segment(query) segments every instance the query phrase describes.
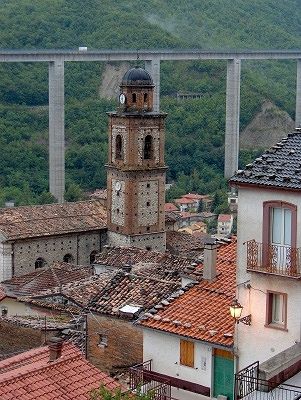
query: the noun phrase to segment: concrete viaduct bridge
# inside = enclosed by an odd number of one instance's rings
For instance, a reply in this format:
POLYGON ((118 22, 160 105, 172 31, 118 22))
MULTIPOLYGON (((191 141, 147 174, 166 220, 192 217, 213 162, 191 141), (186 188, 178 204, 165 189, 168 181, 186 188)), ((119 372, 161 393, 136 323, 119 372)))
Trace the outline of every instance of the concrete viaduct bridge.
POLYGON ((99 61, 105 62, 122 61, 136 61, 138 56, 140 60, 145 61, 145 67, 151 74, 155 84, 154 109, 159 111, 160 91, 160 62, 167 60, 171 61, 186 60, 227 60, 226 111, 225 156, 224 176, 230 178, 238 168, 239 136, 240 92, 241 60, 296 60, 297 83, 296 88, 296 127, 301 126, 301 50, 231 51, 178 50, 139 50, 139 52, 132 50, 88 50, 84 47, 77 50, 24 50, 0 51, 0 62, 48 62, 49 66, 49 189, 59 202, 64 202, 65 178, 64 120, 64 63, 70 61, 84 62, 99 61))

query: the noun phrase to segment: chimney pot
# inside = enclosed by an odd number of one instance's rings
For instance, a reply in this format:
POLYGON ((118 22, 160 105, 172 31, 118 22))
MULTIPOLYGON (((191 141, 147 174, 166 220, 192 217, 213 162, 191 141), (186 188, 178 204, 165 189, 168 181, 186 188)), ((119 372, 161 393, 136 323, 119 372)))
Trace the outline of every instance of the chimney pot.
POLYGON ((61 357, 63 341, 63 339, 58 337, 52 337, 49 341, 49 349, 50 353, 49 356, 49 361, 51 362, 56 360, 61 357))

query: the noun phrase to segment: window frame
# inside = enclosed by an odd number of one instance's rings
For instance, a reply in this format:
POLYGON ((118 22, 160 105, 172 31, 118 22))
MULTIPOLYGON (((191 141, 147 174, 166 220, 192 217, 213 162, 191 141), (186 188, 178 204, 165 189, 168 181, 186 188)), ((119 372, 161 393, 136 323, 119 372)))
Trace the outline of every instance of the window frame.
POLYGON ((185 366, 192 368, 194 368, 195 362, 195 343, 192 341, 187 340, 183 339, 180 339, 180 365, 185 366))
POLYGON ((266 301, 266 316, 265 327, 287 331, 287 295, 286 293, 269 290, 267 290, 266 301), (283 296, 282 303, 282 308, 283 322, 277 322, 273 321, 273 313, 274 299, 276 295, 278 295, 283 296))

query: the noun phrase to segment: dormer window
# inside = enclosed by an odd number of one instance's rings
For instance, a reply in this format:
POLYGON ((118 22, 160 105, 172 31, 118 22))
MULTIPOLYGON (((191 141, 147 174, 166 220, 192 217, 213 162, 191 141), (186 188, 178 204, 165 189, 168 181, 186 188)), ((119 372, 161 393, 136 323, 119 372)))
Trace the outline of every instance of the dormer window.
POLYGON ((144 145, 144 159, 152 159, 153 157, 153 139, 151 135, 147 135, 145 138, 144 145))
POLYGON ((116 145, 115 158, 118 159, 123 160, 123 143, 121 135, 117 135, 116 138, 115 147, 116 145))

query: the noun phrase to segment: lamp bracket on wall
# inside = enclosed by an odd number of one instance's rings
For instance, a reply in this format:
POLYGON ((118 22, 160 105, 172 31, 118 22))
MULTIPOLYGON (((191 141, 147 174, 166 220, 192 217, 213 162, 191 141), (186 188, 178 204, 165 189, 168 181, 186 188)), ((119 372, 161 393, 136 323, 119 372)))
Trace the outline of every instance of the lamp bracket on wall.
POLYGON ((239 319, 237 319, 237 323, 242 323, 249 326, 251 325, 251 315, 248 315, 239 319))

